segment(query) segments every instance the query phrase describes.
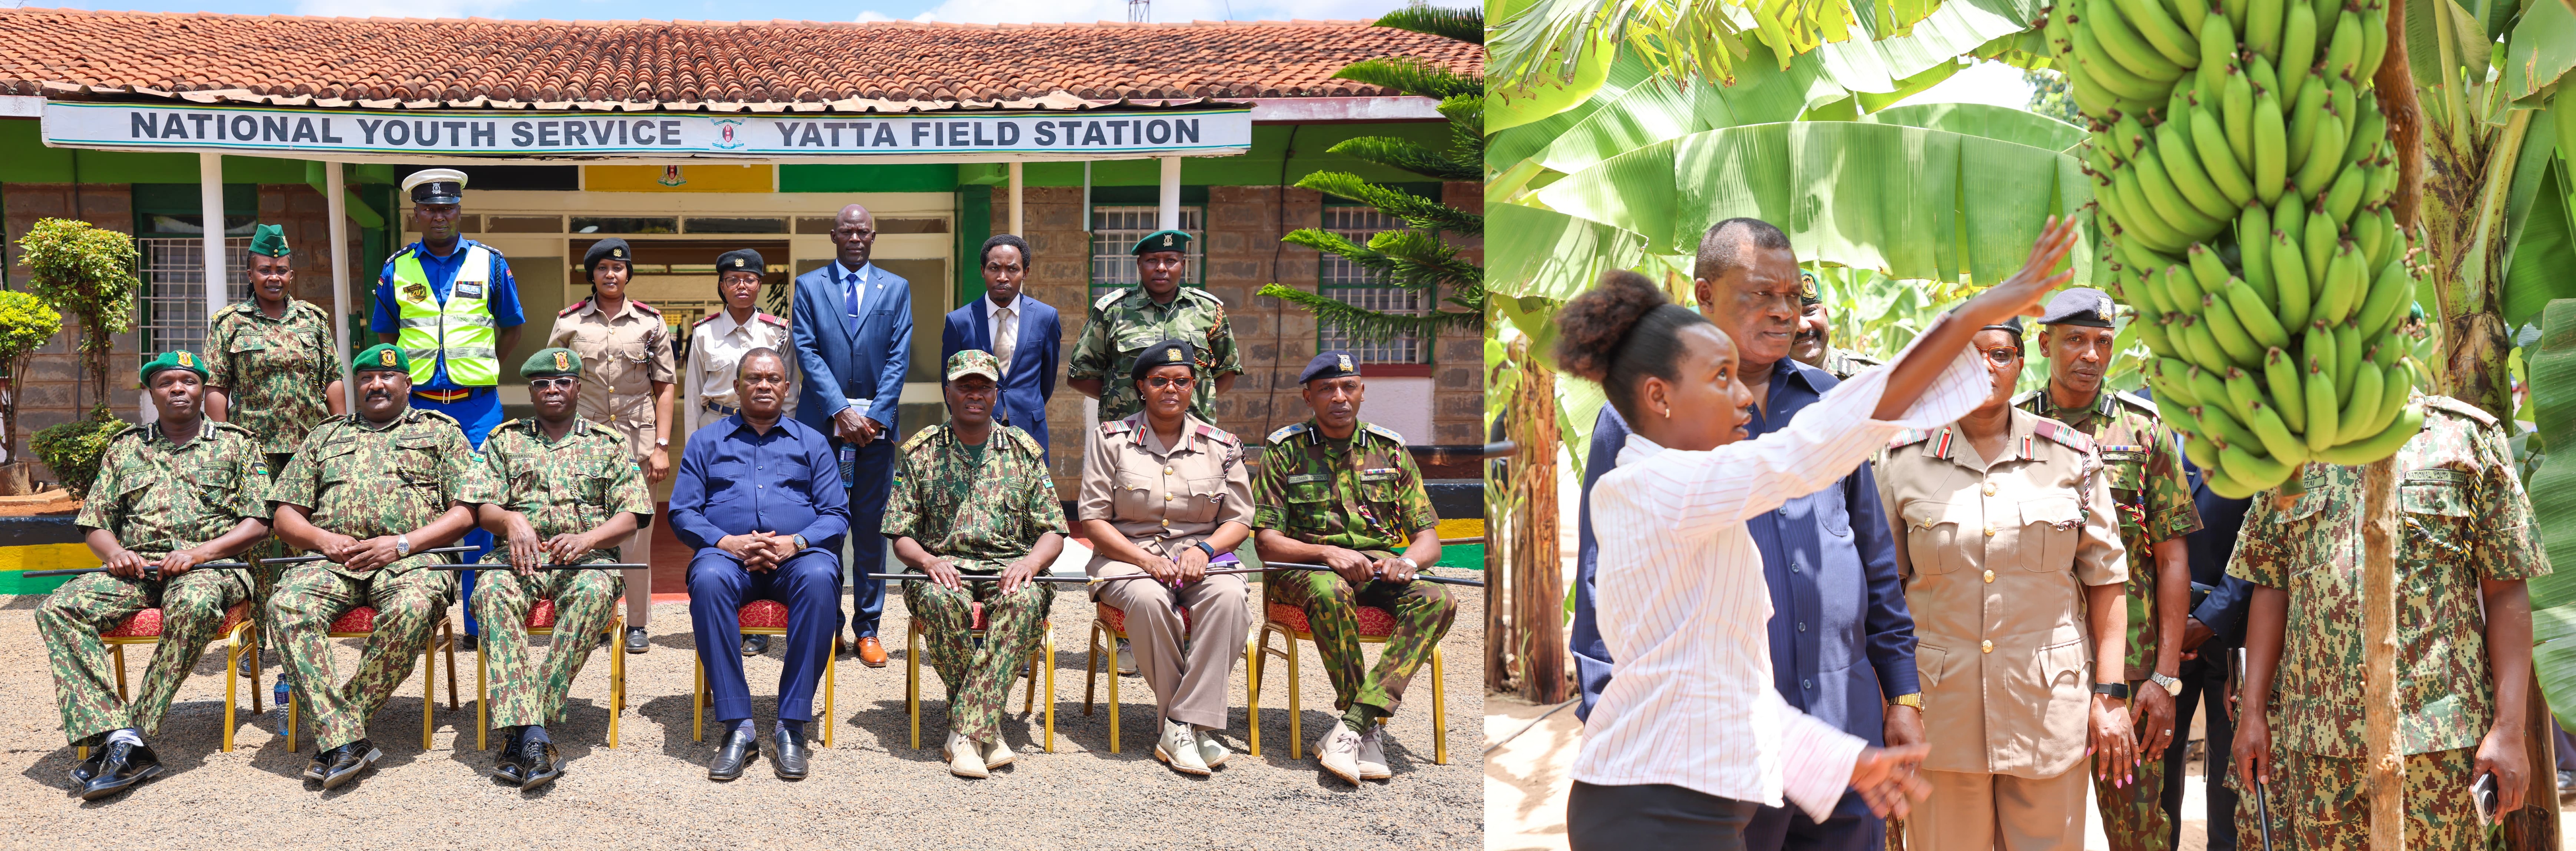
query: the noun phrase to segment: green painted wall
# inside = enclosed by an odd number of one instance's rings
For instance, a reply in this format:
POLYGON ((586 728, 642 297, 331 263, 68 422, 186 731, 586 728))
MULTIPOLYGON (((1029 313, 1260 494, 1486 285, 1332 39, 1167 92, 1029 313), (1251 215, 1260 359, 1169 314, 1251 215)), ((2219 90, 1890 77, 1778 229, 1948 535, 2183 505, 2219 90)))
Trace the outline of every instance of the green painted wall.
MULTIPOLYGON (((184 153, 144 153, 53 148, 42 145, 39 122, 32 119, 0 119, 0 182, 59 183, 75 182, 86 183, 198 183, 198 156, 184 153)), ((238 156, 224 157, 224 178, 226 183, 301 183, 304 179, 304 160, 238 156)))
POLYGON ((950 192, 958 187, 958 164, 877 165, 845 165, 791 164, 779 166, 779 191, 785 192, 950 192))

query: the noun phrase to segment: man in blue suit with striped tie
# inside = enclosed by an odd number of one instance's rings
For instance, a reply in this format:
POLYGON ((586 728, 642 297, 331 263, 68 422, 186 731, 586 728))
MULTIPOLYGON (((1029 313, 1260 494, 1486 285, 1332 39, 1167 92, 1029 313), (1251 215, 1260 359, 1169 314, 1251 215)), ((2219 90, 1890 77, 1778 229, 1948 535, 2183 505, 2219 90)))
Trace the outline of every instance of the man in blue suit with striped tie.
POLYGON ((961 350, 983 350, 994 354, 1004 366, 996 417, 1031 434, 1045 451, 1049 444, 1045 407, 1054 389, 1062 334, 1057 309, 1024 294, 1023 284, 1032 259, 1028 242, 1013 234, 991 236, 981 248, 980 263, 988 295, 947 314, 942 335, 942 363, 961 350))
MULTIPOLYGON (((852 573, 883 572, 885 543, 879 528, 893 473, 898 406, 908 365, 912 326, 908 281, 869 262, 877 231, 871 213, 854 203, 841 210, 830 233, 836 259, 795 279, 790 335, 804 379, 796 414, 799 421, 827 435, 846 472, 852 573)), ((885 596, 882 581, 858 578, 853 589, 856 610, 851 620, 859 660, 870 667, 884 667, 888 657, 876 634, 885 596)))

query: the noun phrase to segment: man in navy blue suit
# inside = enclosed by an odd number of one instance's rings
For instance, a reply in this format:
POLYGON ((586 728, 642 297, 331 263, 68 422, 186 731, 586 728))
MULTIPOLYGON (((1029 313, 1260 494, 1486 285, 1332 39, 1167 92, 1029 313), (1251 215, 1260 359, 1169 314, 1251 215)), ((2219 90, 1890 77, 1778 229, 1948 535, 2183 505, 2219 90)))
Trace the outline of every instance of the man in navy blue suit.
MULTIPOLYGON (((1895 540, 1878 497, 1871 464, 1865 464, 1829 488, 1789 500, 1778 509, 1745 521, 1760 552, 1774 611, 1768 629, 1775 688, 1790 705, 1879 747, 1923 743, 1913 625, 1894 560, 1895 540)), ((1693 266, 1697 308, 1733 338, 1740 356, 1738 380, 1753 390, 1755 403, 1747 431, 1754 436, 1782 429, 1801 410, 1840 382, 1830 373, 1787 357, 1808 296, 1787 239, 1776 227, 1755 219, 1729 219, 1709 229, 1693 266)), ((1580 513, 1577 599, 1572 641, 1585 716, 1615 672, 1594 618, 1592 589, 1599 549, 1590 526, 1588 495, 1592 484, 1610 469, 1630 433, 1625 423, 1605 405, 1591 437, 1583 486, 1587 497, 1580 513)), ((1794 808, 1760 807, 1743 834, 1748 850, 1876 851, 1885 847, 1886 826, 1855 793, 1848 793, 1821 824, 1794 808)))
POLYGON ((884 601, 884 582, 863 578, 866 573, 883 572, 885 544, 880 528, 896 456, 897 412, 909 359, 912 325, 908 281, 869 262, 876 231, 871 213, 855 203, 840 210, 830 237, 835 247, 834 261, 796 278, 790 326, 792 341, 804 379, 796 413, 797 420, 829 437, 848 485, 849 537, 856 612, 851 620, 858 659, 870 667, 884 667, 888 657, 876 635, 884 601))
POLYGON ((1022 429, 1037 440, 1043 452, 1049 446, 1045 407, 1054 390, 1061 336, 1057 309, 1023 293, 1023 286, 1032 256, 1027 242, 1017 235, 999 234, 984 241, 979 260, 988 295, 945 315, 941 354, 943 364, 958 351, 972 349, 993 352, 1004 368, 997 411, 997 421, 1022 429))

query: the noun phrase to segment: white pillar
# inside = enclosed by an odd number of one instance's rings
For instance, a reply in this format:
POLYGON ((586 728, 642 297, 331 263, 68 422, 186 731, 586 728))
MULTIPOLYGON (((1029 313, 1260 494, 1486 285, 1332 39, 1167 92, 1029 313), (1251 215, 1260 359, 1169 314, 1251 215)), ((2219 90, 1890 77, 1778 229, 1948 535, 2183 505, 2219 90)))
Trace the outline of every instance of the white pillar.
POLYGON ((200 153, 201 213, 205 224, 203 238, 203 264, 206 281, 207 316, 210 318, 224 307, 228 294, 226 266, 222 155, 218 153, 200 153))
POLYGON ((350 356, 347 317, 352 309, 349 300, 350 257, 345 256, 347 243, 346 189, 342 163, 324 162, 329 243, 321 255, 329 258, 333 285, 331 315, 338 371, 333 374, 343 379, 346 410, 356 410, 354 382, 346 382, 350 356))
POLYGON ((1181 158, 1176 156, 1160 157, 1160 173, 1158 221, 1158 229, 1179 229, 1181 225, 1179 210, 1181 167, 1181 158))
POLYGON ((1015 160, 1009 163, 1010 233, 1024 236, 1023 195, 1023 163, 1015 160))

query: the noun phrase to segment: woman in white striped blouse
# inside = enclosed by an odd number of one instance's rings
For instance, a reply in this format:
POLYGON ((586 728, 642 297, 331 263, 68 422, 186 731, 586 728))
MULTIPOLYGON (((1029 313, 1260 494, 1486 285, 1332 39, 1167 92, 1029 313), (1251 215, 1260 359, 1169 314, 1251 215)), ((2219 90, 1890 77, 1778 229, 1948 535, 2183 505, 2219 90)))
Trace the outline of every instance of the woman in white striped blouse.
POLYGON ((1856 375, 1811 405, 1780 431, 1746 442, 1750 392, 1735 380, 1736 349, 1725 333, 1693 311, 1672 304, 1644 277, 1615 271, 1560 310, 1559 357, 1567 371, 1596 382, 1635 431, 1614 469, 1594 486, 1591 509, 1601 543, 1596 610, 1618 670, 1588 721, 1569 803, 1569 838, 1574 849, 1742 848, 1742 829, 1757 805, 1781 806, 1784 797, 1822 821, 1849 787, 1881 814, 1899 814, 1927 788, 1913 775, 1926 747, 1879 749, 1790 708, 1771 687, 1766 626, 1772 610, 1759 553, 1741 521, 1848 475, 1901 429, 1934 427, 1955 420, 1987 396, 1988 378, 1969 342, 1976 330, 2015 315, 2035 315, 2041 298, 2072 275, 2055 270, 2074 244, 2073 223, 2052 218, 2021 271, 1942 317, 1889 366, 1856 375))

